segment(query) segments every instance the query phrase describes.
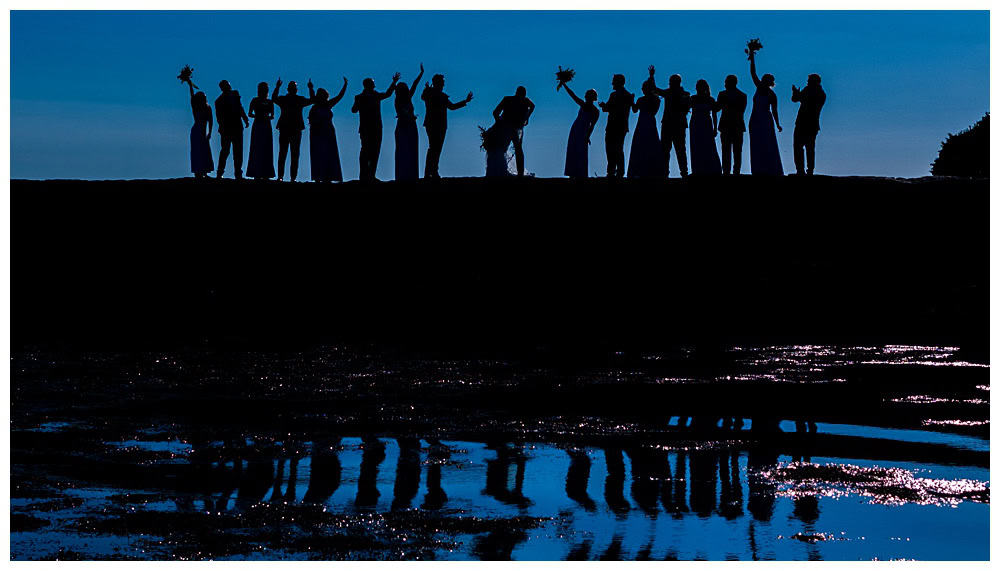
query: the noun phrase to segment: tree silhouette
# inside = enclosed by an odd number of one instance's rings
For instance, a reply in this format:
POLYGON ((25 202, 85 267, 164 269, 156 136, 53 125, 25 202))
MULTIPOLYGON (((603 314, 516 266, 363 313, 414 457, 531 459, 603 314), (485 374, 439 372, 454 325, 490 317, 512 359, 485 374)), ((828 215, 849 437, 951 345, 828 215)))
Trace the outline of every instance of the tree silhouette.
POLYGON ((987 112, 979 121, 970 127, 956 134, 949 133, 947 139, 943 141, 938 156, 931 165, 931 175, 938 176, 989 177, 989 113, 987 112))

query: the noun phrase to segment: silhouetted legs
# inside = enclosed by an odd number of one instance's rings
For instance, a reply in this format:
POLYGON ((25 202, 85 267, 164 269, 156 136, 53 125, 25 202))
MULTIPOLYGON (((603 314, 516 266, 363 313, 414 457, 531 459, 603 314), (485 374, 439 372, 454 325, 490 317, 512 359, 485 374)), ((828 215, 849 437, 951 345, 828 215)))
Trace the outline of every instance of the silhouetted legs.
POLYGON ((815 145, 816 137, 818 133, 810 129, 804 129, 796 125, 793 136, 794 160, 797 174, 807 174, 812 175, 815 167, 815 145), (807 172, 805 166, 803 158, 803 148, 805 151, 805 157, 807 164, 807 172))
POLYGON ((568 497, 578 503, 587 511, 594 511, 596 508, 596 503, 588 496, 587 489, 590 472, 591 462, 585 450, 572 449, 568 451, 570 458, 570 465, 566 477, 566 484, 565 489, 568 497))
POLYGON ((381 127, 379 129, 361 133, 360 168, 360 180, 369 182, 375 180, 377 165, 379 158, 382 140, 382 136, 381 127))
POLYGON ((242 179, 243 152, 243 132, 241 129, 233 133, 224 133, 220 132, 221 145, 218 163, 217 177, 221 178, 224 172, 227 159, 230 153, 230 147, 232 150, 235 175, 236 179, 242 179))
POLYGON ((606 132, 605 142, 608 165, 608 178, 615 177, 620 178, 624 177, 625 169, 624 145, 625 133, 620 133, 606 132))
POLYGON ((742 150, 744 137, 742 132, 734 133, 721 132, 720 137, 722 148, 722 165, 724 174, 740 174, 742 159, 742 150), (730 167, 732 162, 732 172, 730 167))
POLYGON ((523 129, 516 129, 512 131, 511 140, 513 145, 517 171, 518 176, 524 176, 524 165, 523 140, 523 129))
POLYGON ((428 146, 426 156, 424 178, 439 178, 438 165, 446 133, 445 129, 438 130, 438 129, 427 128, 428 146))
POLYGON ((688 168, 686 150, 686 129, 668 129, 666 125, 661 125, 661 144, 663 148, 666 167, 666 175, 669 175, 669 167, 671 148, 674 150, 680 174, 683 178, 688 175, 688 168))
POLYGON ((285 161, 290 147, 291 149, 290 178, 291 182, 296 180, 299 160, 302 131, 293 129, 291 130, 279 130, 278 180, 283 180, 285 161))

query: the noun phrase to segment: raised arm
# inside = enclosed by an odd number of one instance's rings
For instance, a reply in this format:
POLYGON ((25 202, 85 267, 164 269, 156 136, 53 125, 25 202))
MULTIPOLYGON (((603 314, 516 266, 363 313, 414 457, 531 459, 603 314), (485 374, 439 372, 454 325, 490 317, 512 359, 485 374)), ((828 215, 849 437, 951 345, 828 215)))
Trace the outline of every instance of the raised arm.
POLYGON ((418 85, 421 80, 424 73, 424 67, 422 63, 420 65, 420 71, 418 75, 415 80, 411 83, 410 90, 410 97, 412 98, 416 91, 418 85))
POLYGON ((651 65, 648 67, 649 75, 649 79, 651 83, 651 88, 653 93, 657 95, 662 96, 666 94, 668 90, 658 88, 655 84, 655 66, 651 65))
POLYGON ((447 104, 449 110, 456 110, 461 108, 467 105, 473 98, 473 93, 469 92, 464 100, 457 103, 453 103, 449 100, 447 104))
POLYGON ((189 80, 189 82, 187 82, 189 87, 189 93, 191 98, 193 98, 195 94, 195 92, 192 84, 189 80))
POLYGON ((335 106, 345 95, 348 84, 348 79, 345 77, 343 77, 343 83, 342 87, 340 91, 336 96, 331 99, 330 106, 331 107, 335 106))
POLYGON ((568 84, 564 83, 563 86, 567 93, 572 99, 575 102, 580 106, 584 106, 585 102, 578 97, 571 89, 568 84))
POLYGON ((759 88, 760 80, 756 72, 755 59, 755 52, 751 52, 749 55, 750 66, 750 70, 751 76, 755 86, 759 88))
POLYGON ((383 93, 379 95, 379 101, 383 100, 391 96, 394 91, 396 85, 401 76, 400 72, 396 72, 393 76, 390 84, 387 90, 383 93))
POLYGON ((272 101, 277 101, 277 100, 279 96, 279 90, 282 84, 280 77, 277 80, 271 97, 272 101))

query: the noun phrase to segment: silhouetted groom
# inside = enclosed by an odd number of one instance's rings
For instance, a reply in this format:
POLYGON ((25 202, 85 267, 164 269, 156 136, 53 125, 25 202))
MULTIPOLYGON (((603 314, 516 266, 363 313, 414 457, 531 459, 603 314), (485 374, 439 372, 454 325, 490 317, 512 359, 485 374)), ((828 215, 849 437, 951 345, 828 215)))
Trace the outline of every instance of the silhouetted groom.
POLYGON ((827 96, 821 86, 821 77, 817 74, 809 74, 805 89, 799 90, 796 86, 792 85, 792 102, 800 102, 793 136, 794 158, 797 174, 813 174, 815 166, 815 140, 820 129, 819 116, 827 96), (808 163, 808 171, 803 170, 803 148, 805 149, 806 159, 808 163))
POLYGON ((235 178, 242 179, 243 152, 243 129, 249 125, 249 120, 242 106, 238 91, 233 90, 227 80, 223 80, 218 84, 222 92, 215 101, 216 116, 221 145, 218 163, 217 178, 222 178, 228 156, 232 149, 235 178))
POLYGON ((608 165, 607 178, 621 178, 625 175, 624 141, 629 129, 629 117, 634 100, 634 95, 625 89, 625 76, 621 74, 614 74, 612 81, 613 89, 606 102, 599 102, 600 108, 608 114, 605 139, 608 165))
POLYGON ((437 74, 432 77, 432 84, 426 84, 421 96, 425 104, 425 117, 424 124, 428 138, 428 147, 425 165, 425 178, 439 178, 438 165, 447 128, 447 111, 460 109, 473 99, 473 95, 470 91, 464 100, 453 104, 447 95, 443 93, 444 79, 443 75, 437 74))
POLYGON ((374 80, 368 77, 363 80, 363 91, 356 96, 351 111, 359 114, 359 132, 361 141, 360 158, 360 181, 372 182, 376 180, 376 171, 379 158, 383 132, 383 127, 381 115, 381 102, 391 96, 400 77, 398 72, 393 75, 392 82, 385 93, 376 92, 374 80))
POLYGON ((722 166, 724 174, 740 174, 741 169, 743 140, 746 129, 744 118, 747 102, 747 95, 737 88, 737 77, 733 75, 728 75, 725 80, 726 89, 720 92, 717 99, 717 104, 722 113, 717 124, 722 148, 722 166))

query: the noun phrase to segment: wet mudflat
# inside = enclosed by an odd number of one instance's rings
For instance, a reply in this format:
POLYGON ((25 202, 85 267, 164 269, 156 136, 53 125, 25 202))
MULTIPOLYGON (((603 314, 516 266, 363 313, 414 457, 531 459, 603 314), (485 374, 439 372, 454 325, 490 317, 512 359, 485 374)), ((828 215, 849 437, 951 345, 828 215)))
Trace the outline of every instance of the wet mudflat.
POLYGON ((985 559, 989 557, 988 367, 965 360, 955 348, 899 346, 859 347, 803 346, 727 349, 708 364, 693 351, 613 354, 570 372, 535 361, 431 358, 340 346, 301 353, 17 353, 12 362, 11 559, 470 559, 561 560, 669 559, 758 560, 985 559), (534 398, 561 394, 560 386, 584 394, 662 395, 661 414, 612 406, 606 414, 570 401, 521 404, 514 398, 489 407, 469 396, 494 391, 534 398), (779 399, 765 410, 730 408, 721 396, 714 407, 684 400, 701 397, 698 386, 724 392, 742 383, 779 399), (799 399, 841 390, 868 404, 849 411, 799 399))

